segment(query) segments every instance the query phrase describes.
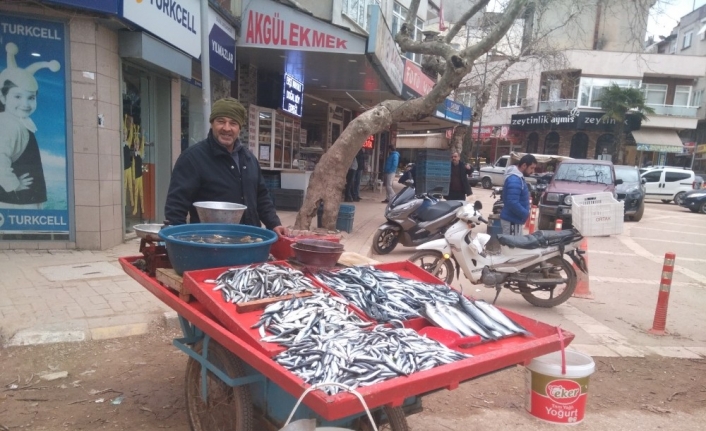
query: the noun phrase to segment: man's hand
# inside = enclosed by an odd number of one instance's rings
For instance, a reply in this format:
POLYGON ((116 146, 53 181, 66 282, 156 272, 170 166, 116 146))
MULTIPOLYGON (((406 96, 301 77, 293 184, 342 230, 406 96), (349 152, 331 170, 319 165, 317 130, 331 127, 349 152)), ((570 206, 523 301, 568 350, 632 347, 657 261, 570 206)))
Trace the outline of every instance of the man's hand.
POLYGON ((281 225, 273 228, 273 231, 280 237, 288 236, 289 234, 288 230, 285 226, 281 226, 281 225))

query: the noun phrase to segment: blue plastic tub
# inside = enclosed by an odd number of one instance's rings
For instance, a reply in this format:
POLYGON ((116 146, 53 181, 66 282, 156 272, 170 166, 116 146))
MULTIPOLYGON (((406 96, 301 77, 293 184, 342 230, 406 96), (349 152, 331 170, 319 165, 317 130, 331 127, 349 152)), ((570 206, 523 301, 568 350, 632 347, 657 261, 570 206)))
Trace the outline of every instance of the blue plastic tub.
POLYGON ((253 226, 234 224, 216 224, 197 223, 166 227, 159 231, 160 238, 166 243, 167 252, 173 268, 179 275, 186 271, 228 266, 242 265, 267 261, 271 245, 277 240, 277 234, 272 231, 253 226), (187 241, 174 238, 175 235, 188 235, 190 234, 214 234, 234 236, 244 236, 248 235, 255 238, 261 238, 262 242, 239 244, 206 244, 187 241))

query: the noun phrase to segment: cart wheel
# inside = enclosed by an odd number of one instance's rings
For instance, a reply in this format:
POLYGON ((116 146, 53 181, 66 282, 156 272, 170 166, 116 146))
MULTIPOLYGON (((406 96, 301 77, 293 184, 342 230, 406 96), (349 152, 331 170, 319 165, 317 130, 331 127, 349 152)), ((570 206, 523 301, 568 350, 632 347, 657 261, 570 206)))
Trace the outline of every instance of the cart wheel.
MULTIPOLYGON (((201 395, 201 364, 192 358, 188 358, 185 379, 186 411, 192 431, 251 431, 253 427, 253 407, 249 389, 246 385, 233 388, 229 386, 210 371, 207 373, 208 387, 208 394, 207 403, 203 402, 201 395)), ((208 360, 226 374, 232 378, 244 376, 243 366, 240 359, 213 340, 209 342, 208 360)), ((202 340, 193 346, 194 351, 200 354, 203 348, 202 340)))
MULTIPOLYGON (((399 407, 394 408, 385 406, 373 414, 377 426, 379 431, 409 431, 410 429, 407 423, 406 416, 403 409, 399 407), (380 418, 383 411, 387 419, 383 422, 380 418)), ((365 415, 359 419, 357 424, 354 429, 358 431, 371 431, 372 428, 367 415, 365 415)))

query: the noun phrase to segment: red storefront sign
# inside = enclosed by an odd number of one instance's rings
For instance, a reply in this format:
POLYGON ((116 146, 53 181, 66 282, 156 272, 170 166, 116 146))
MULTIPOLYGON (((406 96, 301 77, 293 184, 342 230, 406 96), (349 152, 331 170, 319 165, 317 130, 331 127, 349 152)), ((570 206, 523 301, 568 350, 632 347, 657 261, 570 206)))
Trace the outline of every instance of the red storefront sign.
POLYGON ((237 46, 250 47, 292 49, 306 51, 335 52, 350 54, 365 54, 365 38, 323 22, 305 14, 272 1, 266 0, 259 0, 250 3, 249 7, 243 14, 243 22, 241 26, 241 36, 237 46))
POLYGON ((419 96, 424 96, 429 93, 435 84, 434 81, 423 73, 420 67, 410 60, 406 60, 404 68, 403 83, 419 96))
MULTIPOLYGON (((484 126, 480 128, 480 139, 487 139, 494 136, 493 132, 494 132, 495 127, 493 126, 484 126)), ((479 134, 478 130, 479 130, 478 126, 474 126, 473 128, 472 135, 472 139, 478 139, 479 134)))
POLYGON ((372 149, 374 145, 374 141, 375 139, 374 135, 370 135, 366 140, 362 148, 367 149, 372 149))

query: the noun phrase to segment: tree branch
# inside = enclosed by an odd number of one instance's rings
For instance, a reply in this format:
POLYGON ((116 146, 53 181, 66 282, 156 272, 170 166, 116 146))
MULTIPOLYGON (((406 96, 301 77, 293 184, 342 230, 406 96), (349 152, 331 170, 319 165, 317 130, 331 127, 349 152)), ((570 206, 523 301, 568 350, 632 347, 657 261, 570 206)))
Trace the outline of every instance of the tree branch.
POLYGON ((472 62, 483 54, 488 52, 507 32, 528 3, 528 0, 513 0, 504 13, 500 21, 490 34, 477 43, 461 51, 461 56, 466 59, 472 62))
POLYGON ((467 25, 467 21, 474 16, 484 7, 489 3, 489 0, 481 0, 473 6, 470 10, 463 14, 444 37, 444 41, 447 43, 451 42, 458 33, 462 27, 467 25))

